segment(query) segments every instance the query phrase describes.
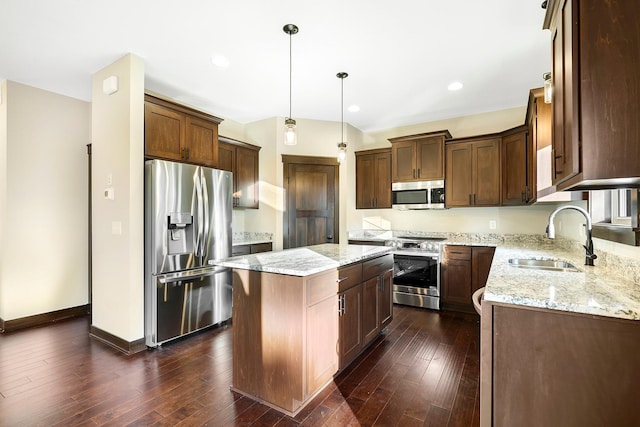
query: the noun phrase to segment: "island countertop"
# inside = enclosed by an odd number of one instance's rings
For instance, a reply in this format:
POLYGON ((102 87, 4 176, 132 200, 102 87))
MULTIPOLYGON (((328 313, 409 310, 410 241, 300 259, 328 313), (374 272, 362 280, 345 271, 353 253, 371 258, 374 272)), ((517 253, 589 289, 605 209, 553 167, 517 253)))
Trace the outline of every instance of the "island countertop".
POLYGON ((218 261, 210 261, 210 264, 232 268, 296 276, 306 276, 389 253, 392 247, 340 244, 321 244, 311 246, 233 257, 218 261))
POLYGON ((600 266, 588 266, 584 266, 584 254, 547 247, 542 248, 528 247, 498 246, 496 250, 484 293, 485 301, 503 303, 624 319, 640 320, 640 286, 632 281, 623 278, 610 270, 600 266), (551 271, 513 267, 508 262, 510 258, 524 258, 555 259, 568 261, 581 271, 577 272, 551 271))

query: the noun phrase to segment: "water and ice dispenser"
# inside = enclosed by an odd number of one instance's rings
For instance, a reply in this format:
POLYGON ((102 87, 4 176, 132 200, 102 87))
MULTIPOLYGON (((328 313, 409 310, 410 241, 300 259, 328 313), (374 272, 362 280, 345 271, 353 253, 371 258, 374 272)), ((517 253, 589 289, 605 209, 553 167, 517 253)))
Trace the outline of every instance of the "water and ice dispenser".
POLYGON ((171 212, 168 218, 168 228, 167 243, 168 255, 186 254, 194 252, 194 241, 193 218, 190 212, 185 213, 181 212, 171 212))

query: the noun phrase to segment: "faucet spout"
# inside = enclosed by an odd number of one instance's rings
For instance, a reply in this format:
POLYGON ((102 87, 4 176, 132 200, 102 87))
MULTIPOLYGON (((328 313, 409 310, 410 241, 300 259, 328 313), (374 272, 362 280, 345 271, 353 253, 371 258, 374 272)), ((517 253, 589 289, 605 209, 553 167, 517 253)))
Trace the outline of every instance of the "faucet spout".
POLYGON ((546 234, 548 238, 555 238, 555 233, 554 218, 560 211, 567 210, 575 210, 581 213, 586 218, 586 241, 583 246, 585 249, 585 265, 593 266, 594 265, 593 261, 598 257, 594 252, 592 238, 592 221, 588 212, 584 209, 577 206, 566 205, 557 208, 550 214, 546 230, 546 234))

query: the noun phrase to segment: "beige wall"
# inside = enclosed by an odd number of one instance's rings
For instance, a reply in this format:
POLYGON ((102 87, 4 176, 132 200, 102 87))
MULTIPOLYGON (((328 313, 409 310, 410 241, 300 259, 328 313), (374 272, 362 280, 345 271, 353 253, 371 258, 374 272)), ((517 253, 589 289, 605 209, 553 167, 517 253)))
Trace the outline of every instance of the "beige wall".
POLYGON ((2 103, 0 113, 0 171, 2 175, 0 194, 0 317, 6 321, 88 304, 88 275, 87 258, 88 254, 87 175, 87 145, 91 140, 91 107, 89 103, 9 81, 2 84, 2 103))
POLYGON ((130 342, 144 338, 144 262, 143 258, 144 246, 143 212, 144 208, 144 148, 144 65, 141 59, 133 55, 127 55, 94 74, 92 86, 92 108, 93 180, 92 184, 93 218, 93 326, 130 342), (113 75, 118 77, 119 90, 110 96, 102 92, 103 80, 113 75), (103 194, 106 187, 113 187, 115 196, 113 200, 106 199, 103 194), (107 184, 111 175, 112 185, 107 184))

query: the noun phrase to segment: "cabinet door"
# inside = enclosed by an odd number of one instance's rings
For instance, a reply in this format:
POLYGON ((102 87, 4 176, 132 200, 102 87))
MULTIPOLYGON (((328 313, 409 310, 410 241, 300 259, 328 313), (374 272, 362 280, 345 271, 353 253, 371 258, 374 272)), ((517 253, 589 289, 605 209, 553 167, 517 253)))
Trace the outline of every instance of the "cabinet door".
POLYGON ((465 143, 459 144, 446 145, 446 168, 445 191, 445 202, 448 207, 459 207, 470 206, 472 203, 472 192, 473 194, 471 163, 472 155, 471 144, 465 143))
POLYGON ((472 247, 472 265, 471 288, 471 293, 475 292, 478 289, 485 286, 491 267, 494 255, 495 249, 494 247, 472 247))
POLYGON ((392 204, 391 181, 392 183, 391 174, 391 152, 379 153, 374 156, 374 177, 375 183, 374 206, 376 208, 391 208, 392 204))
POLYGON ((217 167, 218 145, 218 125, 214 123, 192 117, 186 116, 186 160, 201 165, 209 167, 217 167))
POLYGON ((378 306, 378 298, 380 278, 379 275, 368 280, 363 283, 362 297, 363 301, 362 326, 363 330, 363 340, 364 346, 377 336, 380 330, 380 326, 378 306))
POLYGON ((235 146, 223 142, 219 142, 218 147, 218 164, 217 168, 223 170, 233 172, 235 161, 235 146))
POLYGON ((393 315, 392 285, 393 270, 387 270, 382 276, 380 282, 378 302, 379 300, 379 306, 380 330, 384 329, 392 321, 393 315))
POLYGON ((553 183, 557 184, 575 175, 580 172, 579 151, 579 107, 578 86, 579 78, 578 23, 574 18, 574 13, 578 14, 573 3, 578 0, 562 0, 556 21, 556 27, 551 29, 552 37, 553 129, 552 143, 553 147, 553 183))
POLYGON ((472 175, 474 183, 473 200, 473 206, 496 206, 500 205, 501 191, 501 181, 500 142, 499 138, 480 142, 474 142, 472 148, 473 152, 472 157, 472 175))
POLYGON ((531 168, 529 154, 529 143, 527 131, 523 131, 515 134, 504 137, 502 143, 502 167, 503 171, 502 188, 502 205, 523 205, 527 204, 530 196, 529 191, 529 180, 531 168))
POLYGON ((463 304, 468 305, 472 304, 471 299, 471 262, 466 260, 448 259, 442 266, 442 295, 443 303, 463 304))
POLYGON ((144 125, 145 133, 144 137, 145 141, 145 156, 179 161, 184 160, 184 142, 186 135, 186 120, 184 115, 172 110, 149 102, 145 102, 145 121, 144 125))
POLYGON ((259 208, 259 180, 258 157, 258 151, 242 147, 236 147, 236 167, 235 171, 236 181, 236 206, 246 208, 259 208))
POLYGON ((416 179, 416 146, 414 141, 404 141, 402 142, 397 142, 392 144, 392 182, 415 181, 416 179))
POLYGON ((417 177, 421 180, 440 180, 444 179, 444 139, 441 137, 434 137, 416 141, 417 167, 417 177))
POLYGON ((334 292, 334 295, 307 308, 307 348, 306 352, 307 358, 306 377, 307 375, 305 394, 309 396, 329 381, 338 369, 337 345, 338 334, 337 298, 334 292))
POLYGON ((374 207, 375 189, 375 154, 368 154, 366 155, 356 155, 356 209, 365 209, 374 207))
POLYGON ((339 294, 342 300, 343 311, 339 317, 339 329, 340 367, 346 366, 349 362, 355 358, 362 348, 363 344, 362 337, 362 284, 359 284, 339 294))

